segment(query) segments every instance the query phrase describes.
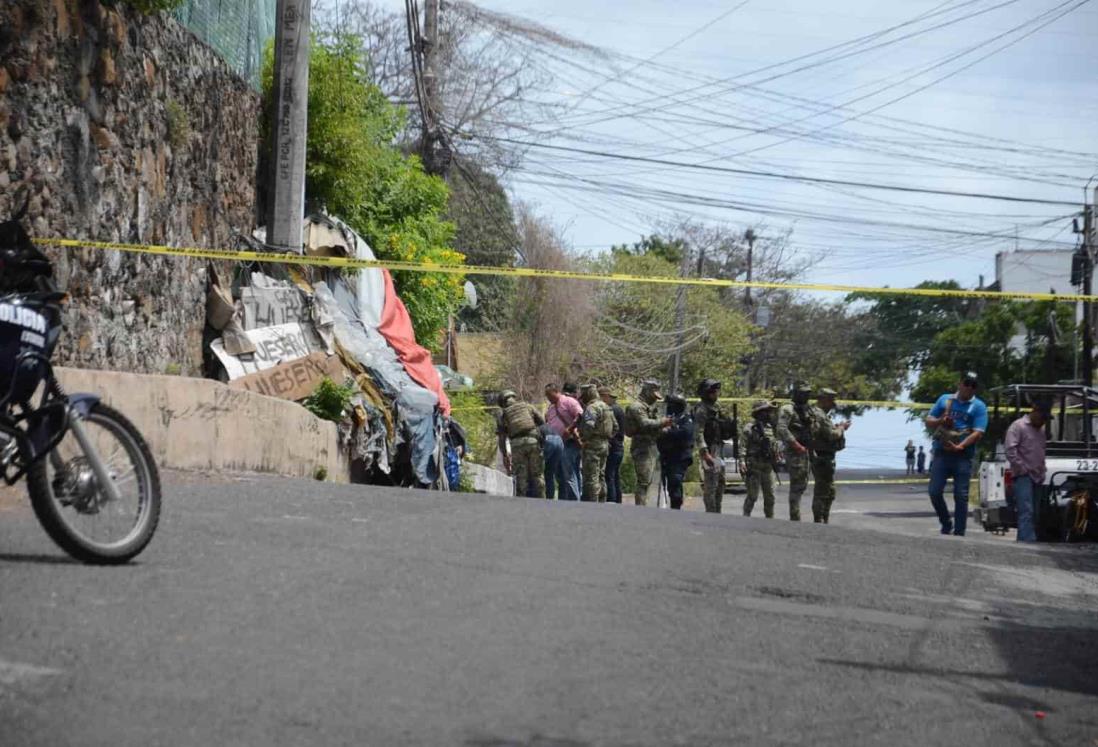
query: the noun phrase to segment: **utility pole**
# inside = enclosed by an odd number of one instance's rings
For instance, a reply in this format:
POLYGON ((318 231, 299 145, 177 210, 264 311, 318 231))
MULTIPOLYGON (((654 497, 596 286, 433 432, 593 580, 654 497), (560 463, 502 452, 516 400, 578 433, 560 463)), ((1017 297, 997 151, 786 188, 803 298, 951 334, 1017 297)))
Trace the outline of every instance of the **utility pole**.
MULTIPOLYGON (((1083 294, 1089 297, 1092 293, 1092 277, 1094 269, 1093 243, 1092 239, 1093 223, 1093 209, 1091 204, 1084 204, 1083 252, 1083 294)), ((1083 308, 1083 384, 1088 387, 1093 386, 1093 371, 1094 367, 1093 352, 1092 307, 1091 301, 1084 301, 1083 308)))
POLYGON ((425 0, 424 9, 424 31, 421 43, 422 48, 424 104, 427 120, 421 146, 421 155, 425 169, 429 173, 441 176, 445 176, 449 169, 452 156, 448 143, 442 134, 441 114, 443 110, 441 96, 439 71, 441 67, 439 37, 439 19, 441 0, 425 0))
MULTIPOLYGON (((677 290, 676 299, 676 327, 678 331, 676 347, 672 357, 671 373, 669 393, 679 393, 682 350, 685 338, 686 290, 686 285, 680 285, 677 290)), ((680 276, 685 278, 689 272, 689 253, 687 246, 682 245, 683 257, 680 267, 680 276)), ((699 269, 701 265, 701 259, 699 259, 699 269)))
MULTIPOLYGON (((751 227, 746 230, 744 237, 748 244, 746 280, 749 284, 752 280, 753 264, 753 246, 756 239, 756 235, 751 227)), ((745 293, 745 305, 752 318, 754 324, 754 313, 751 295, 751 287, 747 286, 745 293)))
POLYGON ((276 250, 302 253, 302 233, 305 199, 305 179, 310 41, 310 0, 278 0, 274 71, 274 108, 271 165, 271 188, 269 192, 266 244, 276 250))

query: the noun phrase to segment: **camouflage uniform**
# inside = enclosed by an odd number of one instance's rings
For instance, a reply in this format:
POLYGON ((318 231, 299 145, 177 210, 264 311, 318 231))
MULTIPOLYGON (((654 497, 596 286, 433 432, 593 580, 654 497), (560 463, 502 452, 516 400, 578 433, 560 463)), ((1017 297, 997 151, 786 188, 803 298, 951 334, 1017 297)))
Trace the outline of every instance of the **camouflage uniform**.
MULTIPOLYGON (((798 453, 793 446, 794 441, 807 448, 811 448, 811 439, 812 407, 806 403, 800 407, 790 402, 780 407, 776 435, 785 447, 785 461, 789 476, 789 515, 791 521, 800 521, 800 504, 802 496, 807 487, 810 465, 810 452, 798 453)), ((794 396, 806 396, 812 392, 807 385, 799 384, 794 389, 794 396)))
POLYGON ((497 427, 497 433, 501 451, 505 450, 505 438, 511 442, 511 469, 516 485, 516 495, 545 498, 544 470, 542 450, 538 427, 544 423, 543 418, 532 405, 518 400, 512 391, 501 394, 500 403, 502 410, 497 427))
MULTIPOLYGON (((695 430, 695 450, 699 452, 700 465, 702 474, 703 499, 706 512, 720 513, 725 487, 724 465, 722 455, 723 440, 720 433, 720 422, 726 418, 720 406, 717 402, 708 402, 703 400, 694 406, 693 415, 695 430), (705 454, 712 456, 712 466, 706 463, 705 454)), ((719 383, 708 379, 699 384, 698 394, 703 395, 704 391, 711 390, 706 384, 710 383, 719 389, 719 383)))
POLYGON ((616 420, 610 406, 598 398, 594 385, 585 385, 581 390, 581 401, 586 407, 577 426, 583 443, 582 464, 582 495, 581 500, 591 502, 605 502, 606 498, 605 467, 609 450, 609 440, 616 430, 616 420))
POLYGON ((657 461, 656 439, 660 433, 663 422, 658 413, 658 386, 653 382, 645 382, 641 389, 640 400, 632 403, 625 409, 625 434, 631 438, 630 452, 636 472, 635 505, 645 506, 657 461))
POLYGON ((774 492, 775 483, 774 456, 775 435, 773 426, 769 420, 774 407, 768 402, 757 402, 752 410, 753 419, 744 426, 739 441, 739 457, 742 461, 747 490, 743 510, 745 516, 750 516, 761 490, 763 495, 764 513, 767 518, 773 518, 775 501, 774 492))
MULTIPOLYGON (((836 496, 834 483, 836 464, 835 454, 845 446, 845 429, 833 423, 830 416, 830 411, 817 407, 813 407, 813 440, 814 446, 811 464, 814 481, 813 500, 812 506, 814 522, 828 524, 830 511, 836 496)), ((820 389, 820 396, 835 396, 835 391, 828 389, 820 389)))

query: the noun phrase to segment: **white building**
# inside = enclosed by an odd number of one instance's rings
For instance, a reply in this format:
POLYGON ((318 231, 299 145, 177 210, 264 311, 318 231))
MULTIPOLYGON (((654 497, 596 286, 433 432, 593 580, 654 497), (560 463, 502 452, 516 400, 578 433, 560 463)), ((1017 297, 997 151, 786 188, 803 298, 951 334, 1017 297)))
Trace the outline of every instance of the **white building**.
POLYGON ((1020 292, 1070 294, 1081 292, 1071 284, 1071 269, 1073 250, 1017 250, 1008 252, 999 252, 996 256, 996 282, 1001 292, 1020 292))

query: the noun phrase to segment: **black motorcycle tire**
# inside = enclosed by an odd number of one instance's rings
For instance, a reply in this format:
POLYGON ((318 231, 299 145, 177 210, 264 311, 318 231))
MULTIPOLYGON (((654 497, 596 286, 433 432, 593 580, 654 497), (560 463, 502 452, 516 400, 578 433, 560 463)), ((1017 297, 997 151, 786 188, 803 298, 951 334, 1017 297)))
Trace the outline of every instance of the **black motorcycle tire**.
POLYGON ((126 563, 145 549, 155 533, 159 520, 162 500, 159 473, 149 448, 138 430, 124 415, 99 401, 90 409, 89 418, 109 423, 108 428, 124 435, 131 443, 146 472, 147 488, 141 502, 140 510, 148 513, 140 518, 140 530, 127 537, 125 541, 107 545, 93 542, 81 536, 71 528, 61 512, 61 508, 55 498, 47 470, 48 458, 39 459, 27 472, 27 484, 32 506, 39 521, 49 536, 58 546, 75 559, 88 564, 113 565, 126 563))

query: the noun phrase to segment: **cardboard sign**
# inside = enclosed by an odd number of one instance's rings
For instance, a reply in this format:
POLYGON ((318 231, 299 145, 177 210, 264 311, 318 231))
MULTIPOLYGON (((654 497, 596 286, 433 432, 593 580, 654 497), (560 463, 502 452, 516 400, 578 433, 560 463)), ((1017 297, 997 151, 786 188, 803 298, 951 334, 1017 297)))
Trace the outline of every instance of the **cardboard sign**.
POLYGON ((248 330, 308 321, 308 307, 302 293, 295 287, 248 287, 241 288, 241 301, 244 308, 243 329, 248 330))
POLYGON ((226 352, 222 340, 218 339, 211 342, 211 349, 225 368, 229 379, 233 380, 254 373, 325 350, 325 346, 312 328, 295 323, 245 331, 247 338, 252 341, 256 349, 254 353, 235 356, 226 352))
POLYGON ((272 368, 232 380, 229 386, 246 389, 259 394, 290 400, 300 400, 310 395, 326 376, 341 385, 346 375, 345 370, 338 356, 330 356, 320 351, 296 360, 278 365, 272 368))

